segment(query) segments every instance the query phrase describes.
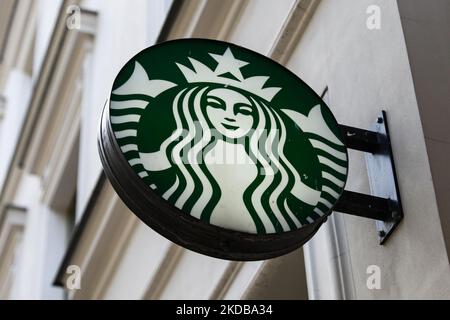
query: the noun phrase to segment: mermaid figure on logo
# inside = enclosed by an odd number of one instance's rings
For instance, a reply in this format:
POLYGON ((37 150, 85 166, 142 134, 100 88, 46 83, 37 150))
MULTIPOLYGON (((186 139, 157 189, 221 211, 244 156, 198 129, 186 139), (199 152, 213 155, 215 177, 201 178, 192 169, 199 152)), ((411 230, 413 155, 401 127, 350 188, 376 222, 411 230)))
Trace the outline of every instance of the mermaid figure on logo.
MULTIPOLYGON (((241 232, 264 234, 294 230, 311 221, 299 216, 291 203, 299 204, 305 208, 313 208, 320 202, 326 205, 328 201, 323 198, 322 184, 306 183, 307 175, 297 170, 284 153, 285 142, 296 137, 288 137, 284 120, 286 115, 301 124, 306 117, 288 109, 283 115, 269 104, 281 88, 263 87, 269 77, 261 76, 243 78, 240 70, 247 62, 236 59, 228 48, 223 55, 210 54, 218 62, 215 71, 193 58, 189 58, 194 70, 177 63, 179 69, 186 80, 188 85, 180 86, 164 80, 146 80, 149 86, 154 86, 152 94, 156 97, 165 92, 173 92, 172 109, 176 130, 162 142, 158 150, 154 152, 141 152, 138 145, 139 157, 134 163, 140 162, 146 171, 140 177, 159 172, 171 171, 175 177, 170 186, 165 188, 152 183, 151 187, 169 202, 193 216, 214 225, 241 232), (228 72, 232 77, 222 76, 228 72)), ((113 93, 118 94, 131 93, 133 82, 145 77, 143 68, 136 62, 134 73, 128 81, 113 93)), ((329 131, 330 139, 339 140, 329 131)), ((315 210, 316 214, 321 215, 322 211, 315 210)))

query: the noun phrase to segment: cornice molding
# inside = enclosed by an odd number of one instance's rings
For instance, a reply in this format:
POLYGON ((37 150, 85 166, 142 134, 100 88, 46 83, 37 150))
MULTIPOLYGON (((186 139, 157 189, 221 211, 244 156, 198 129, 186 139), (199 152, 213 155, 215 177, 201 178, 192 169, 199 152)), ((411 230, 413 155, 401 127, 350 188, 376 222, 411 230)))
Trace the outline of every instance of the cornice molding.
POLYGON ((30 63, 27 64, 24 57, 27 57, 33 53, 33 42, 36 30, 36 1, 15 0, 13 6, 8 8, 8 3, 11 0, 7 0, 1 4, 7 8, 3 11, 0 7, 0 20, 7 22, 7 32, 4 36, 0 35, 0 41, 4 41, 0 45, 0 91, 2 90, 12 69, 16 68, 30 75, 30 63))
MULTIPOLYGON (((39 125, 45 128, 49 120, 42 117, 45 102, 50 92, 57 92, 54 87, 61 85, 55 78, 55 74, 64 74, 67 70, 67 65, 60 64, 61 54, 66 52, 65 58, 70 57, 71 51, 67 48, 76 48, 75 44, 80 41, 83 41, 92 37, 91 33, 85 33, 68 30, 66 26, 66 8, 70 5, 78 5, 81 0, 65 0, 61 5, 56 23, 55 24, 44 59, 35 82, 27 113, 22 124, 22 129, 12 157, 2 189, 0 192, 0 211, 13 195, 17 186, 18 181, 26 163, 28 169, 35 173, 36 168, 32 168, 33 160, 36 160, 36 148, 31 148, 32 141, 39 141, 42 136, 37 134, 36 129, 39 125), (29 152, 34 150, 35 155, 29 152)), ((95 16, 96 12, 81 10, 82 14, 87 14, 91 16, 95 16)), ((92 25, 92 19, 82 18, 81 21, 90 21, 89 24, 92 25)), ((47 143, 47 141, 41 141, 41 143, 47 143)))
POLYGON ((7 45, 9 36, 17 9, 18 1, 12 0, 5 0, 0 3, 0 63, 3 63, 4 54, 6 50, 7 45))
POLYGON ((20 258, 21 240, 24 228, 25 221, 26 209, 10 205, 5 208, 5 212, 2 214, 3 218, 0 224, 0 299, 9 299, 11 294, 10 290, 15 276, 15 265, 20 258))
POLYGON ((293 6, 274 43, 268 55, 273 59, 282 64, 286 64, 307 27, 308 24, 321 0, 297 0, 293 6))
POLYGON ((81 67, 85 53, 90 49, 96 24, 96 13, 91 11, 80 10, 81 18, 81 24, 80 29, 69 30, 66 26, 66 22, 67 18, 65 10, 61 10, 60 14, 56 23, 54 35, 56 39, 50 41, 48 53, 53 53, 53 55, 48 55, 44 62, 40 77, 34 89, 27 118, 25 122, 23 139, 19 139, 18 158, 18 164, 33 173, 42 174, 42 163, 46 163, 48 159, 43 159, 38 163, 38 158, 43 155, 40 151, 44 145, 50 142, 44 137, 52 131, 48 128, 55 125, 53 117, 55 109, 62 105, 58 99, 64 99, 64 88, 70 88, 72 83, 78 80, 77 75, 81 67), (59 33, 59 37, 55 36, 59 33))

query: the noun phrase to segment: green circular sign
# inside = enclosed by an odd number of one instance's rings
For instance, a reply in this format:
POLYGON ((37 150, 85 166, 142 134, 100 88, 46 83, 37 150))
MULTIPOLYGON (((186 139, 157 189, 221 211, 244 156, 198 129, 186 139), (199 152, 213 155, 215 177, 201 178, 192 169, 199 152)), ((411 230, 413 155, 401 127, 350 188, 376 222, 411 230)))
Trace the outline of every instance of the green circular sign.
MULTIPOLYGON (((130 60, 119 73, 114 83, 102 128, 100 147, 105 170, 125 202, 145 221, 171 240, 207 254, 224 257, 199 248, 190 237, 189 233, 204 232, 194 228, 212 226, 214 230, 255 239, 267 239, 301 230, 308 230, 297 243, 302 244, 328 215, 344 190, 348 166, 347 152, 337 123, 329 109, 319 96, 293 73, 277 63, 257 53, 229 43, 200 39, 184 39, 164 43, 145 49, 130 60), (168 231, 171 227, 157 217, 165 212, 182 221, 188 221, 190 230, 168 231), (125 179, 133 185, 139 183, 143 197, 131 193, 131 187, 126 187, 125 179), (139 203, 146 194, 151 194, 151 204, 139 203), (111 151, 105 151, 105 143, 107 139, 111 144, 111 151), (115 170, 112 163, 122 161, 115 170)), ((209 246, 206 241, 198 246, 209 246)))

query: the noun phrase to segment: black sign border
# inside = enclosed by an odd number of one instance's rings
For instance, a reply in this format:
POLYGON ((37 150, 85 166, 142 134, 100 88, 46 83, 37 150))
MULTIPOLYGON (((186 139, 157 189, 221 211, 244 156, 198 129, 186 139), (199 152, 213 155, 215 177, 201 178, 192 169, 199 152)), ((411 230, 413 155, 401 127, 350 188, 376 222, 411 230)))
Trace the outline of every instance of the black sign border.
POLYGON ((138 176, 132 169, 122 153, 113 133, 109 115, 109 105, 108 100, 103 108, 98 139, 98 147, 101 161, 107 177, 116 192, 128 208, 146 224, 162 236, 179 245, 196 252, 217 258, 229 260, 246 261, 264 260, 283 255, 299 248, 310 239, 327 219, 326 215, 313 222, 297 230, 279 233, 259 235, 229 230, 224 228, 209 224, 187 214, 165 200, 147 185, 138 176))
MULTIPOLYGON (((332 212, 336 204, 323 216, 313 222, 296 230, 278 233, 260 235, 234 231, 210 224, 191 216, 168 202, 147 185, 132 169, 122 152, 117 142, 110 121, 108 100, 102 110, 98 140, 98 147, 101 161, 106 175, 116 192, 128 208, 146 224, 159 234, 177 244, 193 251, 213 257, 230 260, 243 261, 265 260, 286 254, 302 246, 311 239, 332 212)), ((287 72, 292 74, 314 95, 325 103, 319 95, 301 79, 284 66, 264 56, 263 57, 272 61, 287 72)), ((224 42, 212 39, 190 38, 165 41, 154 46, 160 46, 170 42, 195 41, 224 42)), ((232 43, 234 46, 258 55, 262 54, 232 43)), ((344 188, 347 182, 348 175, 345 176, 344 188)), ((146 48, 135 55, 136 56, 149 48, 146 48)), ((336 119, 332 113, 333 120, 337 123, 336 119)), ((346 147, 347 160, 348 158, 348 151, 346 147)))

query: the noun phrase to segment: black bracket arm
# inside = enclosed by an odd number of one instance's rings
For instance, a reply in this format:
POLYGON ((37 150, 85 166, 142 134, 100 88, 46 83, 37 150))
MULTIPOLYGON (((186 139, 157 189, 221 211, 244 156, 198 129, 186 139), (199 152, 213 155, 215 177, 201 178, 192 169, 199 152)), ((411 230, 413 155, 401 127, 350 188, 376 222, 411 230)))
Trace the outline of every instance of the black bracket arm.
POLYGON ((344 142, 347 148, 357 150, 364 152, 375 153, 379 152, 383 147, 383 138, 380 134, 376 132, 344 125, 340 125, 341 132, 344 138, 344 142))
POLYGON ((375 196, 354 192, 345 190, 342 195, 339 202, 335 206, 333 210, 349 214, 363 217, 375 220, 384 221, 388 221, 391 217, 391 213, 394 209, 395 204, 392 200, 375 196))
POLYGON ((340 125, 341 131, 344 137, 344 142, 347 148, 364 152, 371 193, 370 195, 345 190, 338 202, 333 209, 335 211, 367 218, 375 220, 380 243, 383 244, 403 218, 403 213, 394 162, 387 123, 386 112, 382 111, 376 121, 369 130, 340 125))

